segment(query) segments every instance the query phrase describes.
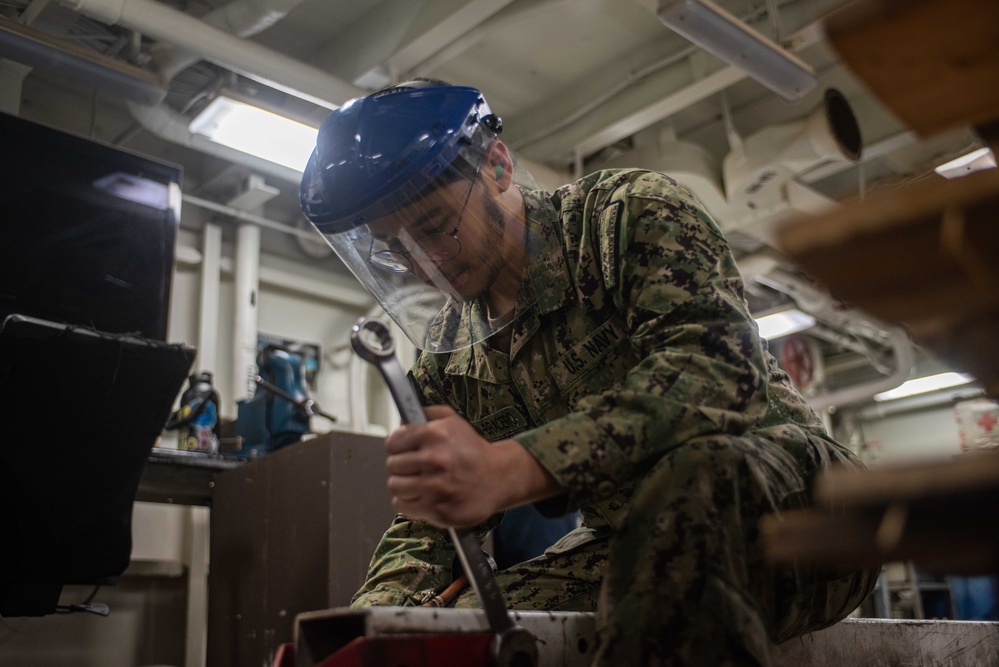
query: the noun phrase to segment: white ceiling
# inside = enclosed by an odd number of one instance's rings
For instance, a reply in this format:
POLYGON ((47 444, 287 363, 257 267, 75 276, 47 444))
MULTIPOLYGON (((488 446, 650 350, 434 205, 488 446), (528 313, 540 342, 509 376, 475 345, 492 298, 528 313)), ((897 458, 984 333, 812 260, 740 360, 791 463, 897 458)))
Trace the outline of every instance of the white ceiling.
MULTIPOLYGON (((303 0, 236 0, 230 7, 287 13, 268 28, 244 39, 265 48, 262 69, 286 56, 301 64, 271 78, 287 88, 305 71, 329 77, 329 102, 343 103, 345 90, 359 93, 416 76, 430 76, 480 88, 505 124, 504 140, 537 168, 542 183, 569 177, 574 169, 621 165, 661 169, 679 154, 662 142, 671 135, 700 147, 717 172, 731 148, 724 120, 725 106, 731 111, 731 129, 743 139, 767 127, 801 120, 821 103, 826 88, 840 89, 856 113, 865 147, 860 162, 823 161, 792 177, 805 191, 838 201, 931 174, 933 167, 971 148, 975 141, 971 132, 962 129, 928 140, 917 139, 857 83, 825 41, 819 29, 823 16, 846 0, 716 0, 719 4, 770 37, 778 37, 818 72, 818 88, 797 103, 789 103, 669 30, 657 19, 654 0, 303 0)), ((70 131, 182 164, 185 169, 185 193, 224 200, 224 189, 257 171, 282 192, 264 208, 269 219, 294 226, 300 221, 294 175, 261 169, 248 160, 227 160, 163 136, 139 122, 124 100, 60 66, 38 66, 26 71, 6 64, 0 72, 0 90, 8 110, 70 131)), ((89 7, 105 0, 75 0, 91 18, 48 0, 4 0, 0 16, 94 52, 106 59, 155 73, 164 53, 191 32, 158 24, 138 32, 127 18, 133 5, 151 3, 182 19, 216 16, 225 2, 121 0, 122 18, 114 27, 89 7)), ((253 65, 210 63, 194 55, 191 66, 172 77, 167 98, 158 109, 184 122, 224 87, 235 88, 269 106, 317 123, 328 110, 261 85, 253 65)), ((723 224, 740 254, 756 250, 765 237, 743 211, 731 214, 723 224)), ((197 225, 197 216, 185 212, 185 225, 197 225)), ((766 291, 758 286, 756 296, 765 305, 766 291)), ((10 55, 1 41, 0 56, 10 55)))
MULTIPOLYGON (((905 137, 905 129, 858 85, 820 38, 804 38, 813 45, 797 52, 819 73, 819 88, 796 104, 787 103, 752 80, 740 76, 733 84, 703 87, 704 81, 727 67, 660 24, 651 0, 305 0, 268 28, 246 39, 329 74, 360 91, 416 76, 430 76, 480 88, 506 123, 505 139, 522 156, 556 169, 570 170, 577 150, 581 148, 588 165, 599 166, 598 151, 641 132, 671 126, 680 138, 702 145, 719 163, 729 149, 722 122, 723 93, 732 112, 735 130, 744 137, 767 125, 799 119, 818 105, 825 87, 840 88, 856 110, 866 146, 879 152, 866 176, 868 182, 914 176, 971 141, 961 133, 919 146, 905 137), (885 142, 894 140, 898 149, 880 154, 885 142)), ((155 71, 155 61, 148 62, 153 40, 146 36, 139 51, 123 41, 139 38, 125 27, 107 28, 60 5, 39 0, 7 0, 0 14, 13 21, 31 17, 30 26, 110 53, 116 58, 155 71)), ((61 105, 59 99, 46 97, 52 86, 59 86, 59 70, 29 74, 23 88, 32 95, 21 113, 126 145, 137 137, 115 135, 120 120, 87 117, 96 105, 98 114, 115 103, 106 97, 82 106, 78 100, 90 92, 84 84, 61 105)), ((723 0, 720 4, 771 37, 775 28, 766 6, 777 6, 782 39, 789 43, 845 0, 723 0)), ((218 89, 220 67, 203 62, 173 78, 169 101, 175 109, 191 110, 218 89)), ((859 178, 848 168, 831 184, 812 180, 812 185, 840 199, 857 193, 859 178)), ((198 18, 226 3, 164 2, 163 6, 198 18)), ((302 110, 303 115, 321 119, 324 109, 302 110)), ((290 7, 292 0, 273 0, 270 5, 290 7)), ((198 178, 198 165, 190 165, 189 178, 198 178)), ((243 1, 250 6, 266 4, 263 0, 243 1)), ((257 85, 263 97, 276 96, 257 85)))

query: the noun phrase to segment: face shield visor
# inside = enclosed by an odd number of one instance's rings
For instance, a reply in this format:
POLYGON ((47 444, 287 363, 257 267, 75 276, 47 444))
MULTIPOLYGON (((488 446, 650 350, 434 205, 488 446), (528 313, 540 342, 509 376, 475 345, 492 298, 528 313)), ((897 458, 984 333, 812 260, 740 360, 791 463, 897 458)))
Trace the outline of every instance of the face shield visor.
POLYGON ((519 211, 506 211, 485 184, 481 155, 474 166, 459 158, 460 167, 450 166, 429 186, 407 193, 396 192, 402 203, 393 212, 342 233, 324 235, 336 253, 419 350, 442 353, 461 349, 486 339, 511 325, 516 315, 515 307, 503 312, 492 312, 488 306, 495 290, 513 288, 518 297, 526 297, 515 290, 523 277, 529 234, 519 211))
POLYGON ((531 244, 519 197, 500 196, 505 189, 518 187, 511 182, 513 167, 498 171, 489 160, 499 125, 477 90, 457 87, 436 87, 398 91, 381 97, 364 98, 340 109, 327 119, 302 182, 303 209, 337 254, 407 336, 421 350, 440 353, 466 348, 504 330, 517 316, 517 308, 495 313, 488 307, 499 290, 518 295, 521 310, 530 297, 517 291, 524 275, 526 253, 531 244))

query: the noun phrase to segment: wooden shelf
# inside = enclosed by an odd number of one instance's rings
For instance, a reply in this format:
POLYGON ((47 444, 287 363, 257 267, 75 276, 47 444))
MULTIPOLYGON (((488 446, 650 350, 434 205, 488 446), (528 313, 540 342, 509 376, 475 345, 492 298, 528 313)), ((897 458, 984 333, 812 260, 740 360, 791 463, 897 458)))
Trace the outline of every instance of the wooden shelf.
MULTIPOLYGON (((999 172, 996 168, 949 181, 935 175, 855 202, 822 217, 792 222, 777 231, 777 245, 808 274, 827 287, 834 296, 882 320, 903 325, 914 339, 951 365, 975 375, 991 398, 999 395, 999 172)), ((776 561, 793 561, 838 566, 912 560, 931 573, 967 574, 999 572, 999 452, 982 452, 949 462, 867 472, 828 471, 818 480, 814 509, 767 517, 762 526, 769 557, 776 561)), ((999 14, 994 3, 977 0, 865 0, 833 12, 824 22, 828 36, 848 68, 911 129, 924 137, 956 126, 974 126, 995 151, 999 135, 999 14)))
POLYGON ((846 64, 882 102, 919 135, 928 136, 954 127, 986 123, 996 118, 999 100, 999 11, 994 3, 987 0, 869 0, 850 4, 830 14, 825 21, 826 32, 832 45, 846 64))
POLYGON ((999 396, 999 260, 999 224, 995 224, 999 203, 999 170, 992 169, 951 181, 941 178, 917 182, 843 207, 831 214, 786 225, 778 231, 778 246, 813 278, 827 286, 835 296, 879 318, 904 325, 912 336, 943 358, 977 376, 990 396, 999 396))
POLYGON ((978 452, 952 461, 860 471, 833 469, 822 475, 817 483, 814 508, 767 517, 761 526, 769 559, 782 562, 801 561, 831 566, 876 565, 885 562, 912 560, 927 572, 953 574, 999 573, 999 534, 995 529, 999 508, 999 452, 978 452))

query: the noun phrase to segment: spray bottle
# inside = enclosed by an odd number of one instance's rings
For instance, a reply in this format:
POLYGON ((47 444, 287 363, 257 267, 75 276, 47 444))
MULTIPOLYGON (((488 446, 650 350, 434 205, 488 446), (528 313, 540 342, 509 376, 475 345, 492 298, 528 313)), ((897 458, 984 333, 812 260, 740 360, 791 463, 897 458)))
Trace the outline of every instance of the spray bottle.
POLYGON ((178 449, 213 454, 219 453, 219 416, 218 412, 219 398, 212 385, 212 373, 205 371, 189 376, 189 386, 181 396, 181 405, 168 427, 179 428, 178 449))

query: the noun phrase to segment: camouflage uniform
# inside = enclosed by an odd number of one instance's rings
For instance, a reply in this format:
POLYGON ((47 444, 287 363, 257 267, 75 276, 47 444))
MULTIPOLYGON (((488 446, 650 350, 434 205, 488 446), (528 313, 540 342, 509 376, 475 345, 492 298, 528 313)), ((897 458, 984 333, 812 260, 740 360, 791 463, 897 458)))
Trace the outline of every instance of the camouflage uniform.
MULTIPOLYGON (((764 562, 756 523, 762 515, 805 504, 815 471, 831 463, 859 465, 850 452, 827 437, 819 420, 796 393, 757 334, 743 297, 741 278, 721 232, 687 191, 662 174, 634 169, 598 172, 549 194, 525 192, 532 258, 520 295, 509 355, 482 344, 445 355, 422 354, 410 374, 426 405, 449 404, 490 441, 512 437, 534 455, 567 491, 538 505, 549 515, 580 507, 584 522, 540 557, 497 574, 511 608, 597 611, 600 643, 594 665, 768 664, 769 644, 836 622, 857 606, 873 585, 876 572, 825 572, 775 568, 764 562)), ((376 549, 367 581, 354 599, 354 606, 421 604, 451 582, 454 554, 445 532, 399 516, 376 549)), ((475 594, 468 590, 455 601, 458 606, 476 606, 475 594)))

